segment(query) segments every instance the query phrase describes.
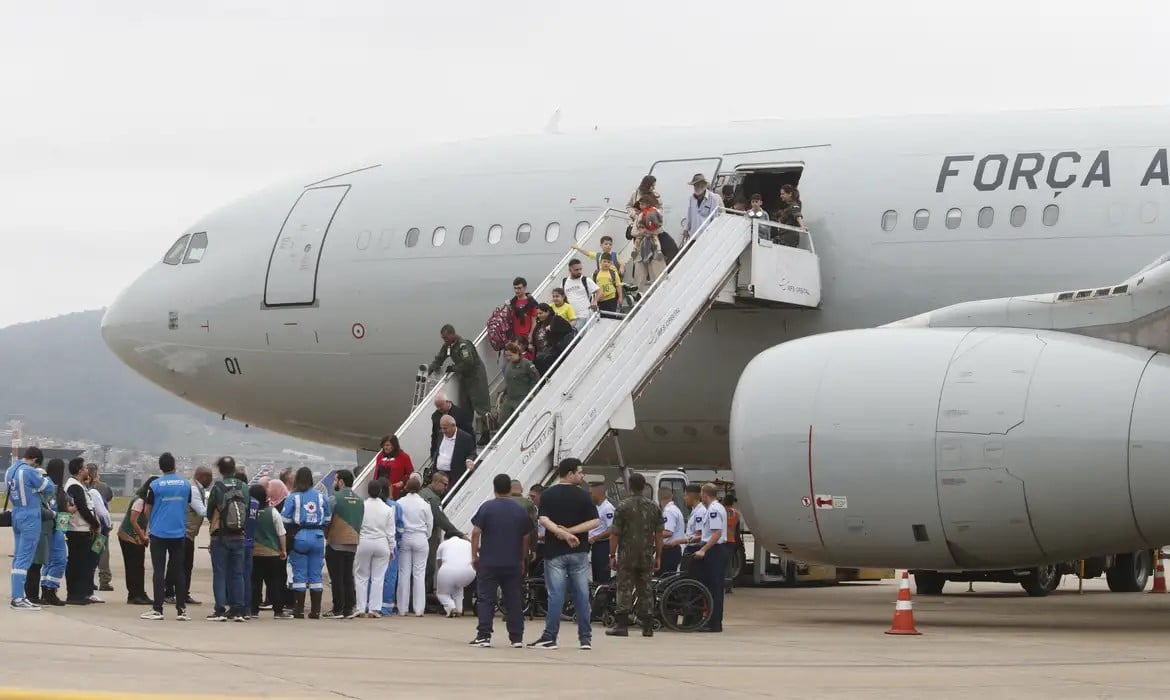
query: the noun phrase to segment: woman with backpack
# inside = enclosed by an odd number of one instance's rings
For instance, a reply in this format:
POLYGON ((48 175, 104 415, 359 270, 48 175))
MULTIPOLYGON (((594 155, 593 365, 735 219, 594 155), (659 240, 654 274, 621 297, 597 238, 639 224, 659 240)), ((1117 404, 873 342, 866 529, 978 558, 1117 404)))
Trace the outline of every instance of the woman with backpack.
POLYGON ((322 573, 325 546, 324 530, 331 518, 328 499, 313 487, 313 473, 308 467, 302 467, 296 471, 293 491, 285 500, 282 517, 294 540, 288 557, 292 567, 294 603, 293 618, 303 619, 307 590, 311 601, 310 619, 320 619, 323 586, 322 573))

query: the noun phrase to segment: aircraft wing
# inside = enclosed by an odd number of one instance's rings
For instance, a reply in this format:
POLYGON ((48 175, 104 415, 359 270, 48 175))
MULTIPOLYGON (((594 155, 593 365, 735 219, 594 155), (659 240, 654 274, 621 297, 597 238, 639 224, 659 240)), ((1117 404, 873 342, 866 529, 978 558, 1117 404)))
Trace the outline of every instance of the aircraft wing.
POLYGON ((1002 327, 1027 328, 1064 331, 1138 346, 1161 352, 1170 352, 1170 253, 1167 253, 1128 278, 1115 284, 1077 290, 962 302, 887 324, 885 328, 1002 327))

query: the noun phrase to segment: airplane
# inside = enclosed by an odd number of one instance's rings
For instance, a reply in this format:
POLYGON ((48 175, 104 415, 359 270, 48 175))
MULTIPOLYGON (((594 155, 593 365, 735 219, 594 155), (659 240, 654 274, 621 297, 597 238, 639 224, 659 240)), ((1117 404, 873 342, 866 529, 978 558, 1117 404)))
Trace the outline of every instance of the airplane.
MULTIPOLYGON (((624 205, 644 174, 656 176, 669 230, 681 231, 693 173, 703 173, 716 189, 729 184, 740 197, 759 191, 774 209, 781 184, 798 185, 821 272, 817 307, 730 304, 713 307, 637 402, 637 426, 621 434, 624 460, 645 465, 732 464, 748 521, 761 541, 810 561, 848 565, 876 563, 934 570, 1009 567, 1061 557, 1143 549, 1152 543, 1116 529, 1085 537, 1083 547, 999 546, 1027 511, 980 510, 996 489, 971 490, 959 528, 976 533, 958 557, 939 528, 940 506, 932 456, 924 452, 918 473, 891 458, 867 468, 865 456, 891 438, 898 387, 875 381, 886 394, 868 395, 862 381, 844 411, 874 415, 874 432, 854 437, 843 493, 833 483, 840 471, 794 456, 786 466, 748 454, 744 435, 776 436, 779 421, 808 447, 808 416, 834 424, 832 411, 809 413, 807 381, 819 364, 808 352, 763 351, 793 339, 826 352, 839 350, 834 330, 870 329, 964 302, 1095 286, 1123 278, 1170 248, 1160 210, 1170 208, 1164 107, 802 121, 763 120, 715 126, 519 136, 401 149, 345 169, 291 180, 226 206, 193 223, 108 309, 101 326, 106 343, 127 365, 168 391, 233 420, 370 454, 410 407, 416 369, 435 354, 444 322, 473 338, 494 308, 509 298, 514 275, 540 281, 601 213, 624 205), (732 410, 733 389, 747 366, 756 385, 732 410), (935 511, 910 528, 905 500, 935 511), (801 503, 826 496, 849 505, 833 510, 801 503), (981 518, 1004 516, 1014 524, 1008 530, 983 527, 981 518), (825 535, 829 518, 839 518, 842 537, 825 535), (295 251, 281 231, 300 226, 295 251), (818 465, 816 492, 807 481, 811 463, 818 465), (770 358, 800 363, 778 369, 770 358)), ((857 336, 874 377, 918 357, 916 342, 883 343, 857 336)), ((1092 512, 1098 499, 1090 487, 1061 491, 1050 507, 1092 512)), ((927 329, 880 330, 903 339, 924 333, 923 347, 943 346, 927 329)), ((892 374, 914 382, 915 372, 892 374)))

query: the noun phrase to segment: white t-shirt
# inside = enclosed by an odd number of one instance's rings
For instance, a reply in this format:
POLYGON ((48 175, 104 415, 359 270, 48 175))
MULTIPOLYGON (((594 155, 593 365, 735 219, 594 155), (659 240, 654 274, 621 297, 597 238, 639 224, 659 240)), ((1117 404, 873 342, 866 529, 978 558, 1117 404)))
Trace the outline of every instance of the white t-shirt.
POLYGON ((460 537, 454 537, 444 540, 438 547, 436 553, 436 559, 442 562, 442 567, 465 567, 470 568, 472 563, 472 556, 471 543, 460 537))
POLYGON ((448 437, 444 436, 440 444, 436 461, 436 470, 450 473, 451 467, 451 463, 455 447, 455 436, 448 437))
POLYGON ((567 303, 571 305, 577 318, 584 319, 589 316, 593 297, 599 288, 596 282, 583 274, 576 281, 569 276, 563 280, 567 303))

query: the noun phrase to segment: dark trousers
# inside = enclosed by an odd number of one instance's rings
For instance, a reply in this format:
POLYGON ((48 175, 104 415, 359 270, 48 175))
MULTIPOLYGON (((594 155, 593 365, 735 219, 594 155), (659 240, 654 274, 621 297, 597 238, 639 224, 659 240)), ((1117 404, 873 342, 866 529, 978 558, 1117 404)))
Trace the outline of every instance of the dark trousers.
POLYGON ((31 564, 28 569, 25 584, 25 597, 34 603, 38 603, 40 599, 40 583, 42 564, 31 564))
POLYGON ((664 547, 662 551, 660 575, 677 571, 679 567, 682 557, 682 550, 681 546, 675 546, 673 547, 664 547))
POLYGON ((616 296, 612 299, 599 301, 598 306, 600 311, 615 313, 619 312, 619 302, 616 296))
POLYGON ((66 576, 67 600, 82 600, 88 598, 92 593, 92 570, 91 566, 94 556, 90 550, 93 538, 90 532, 80 532, 68 531, 66 535, 67 553, 66 576))
POLYGON ((165 596, 166 582, 170 583, 175 594, 177 610, 185 610, 188 594, 188 584, 182 564, 182 560, 185 538, 159 538, 152 535, 150 539, 150 553, 153 570, 153 606, 156 611, 162 612, 165 596))
MULTIPOLYGON (((196 547, 194 539, 188 538, 184 538, 183 550, 181 554, 184 576, 189 590, 192 580, 194 559, 196 547)), ((174 585, 168 582, 165 589, 166 597, 175 597, 174 585)))
POLYGON ((505 621, 510 642, 523 641, 524 615, 522 608, 522 573, 520 567, 485 567, 481 566, 477 573, 476 586, 478 624, 477 637, 491 637, 493 630, 493 622, 497 606, 497 588, 502 592, 505 614, 505 621))
POLYGON ((608 538, 594 542, 591 546, 591 565, 593 582, 598 584, 609 583, 611 576, 611 571, 609 566, 610 543, 608 538))
MULTIPOLYGON (((330 577, 333 612, 349 614, 354 612, 356 605, 356 592, 354 578, 354 564, 356 552, 338 550, 327 545, 325 555, 325 562, 330 577)), ((392 563, 397 566, 397 561, 392 563)))
POLYGON ((266 586, 269 600, 273 607, 274 614, 278 614, 283 611, 286 588, 286 571, 285 560, 278 556, 254 556, 253 563, 251 585, 251 610, 253 615, 258 615, 261 603, 261 590, 262 584, 266 586))
POLYGON ((145 546, 119 539, 124 562, 127 593, 128 601, 137 598, 146 598, 144 573, 145 559, 145 546))
POLYGON ((696 560, 696 563, 701 562, 697 576, 711 592, 713 602, 710 618, 706 626, 713 630, 722 631, 724 600, 724 583, 728 560, 728 544, 720 544, 710 548, 702 560, 696 560))

